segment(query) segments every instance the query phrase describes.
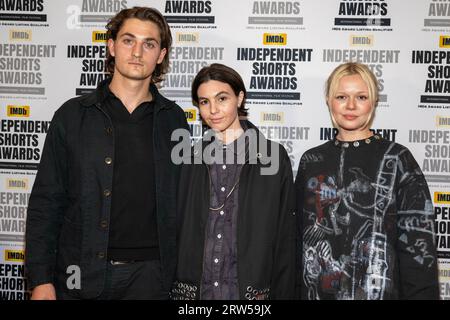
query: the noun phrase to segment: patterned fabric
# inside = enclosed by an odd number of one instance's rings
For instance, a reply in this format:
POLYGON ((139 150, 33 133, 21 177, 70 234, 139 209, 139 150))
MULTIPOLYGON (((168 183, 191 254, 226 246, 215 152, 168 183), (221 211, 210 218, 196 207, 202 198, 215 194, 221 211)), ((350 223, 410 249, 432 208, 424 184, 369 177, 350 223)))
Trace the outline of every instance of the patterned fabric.
POLYGON ((330 141, 305 153, 301 159, 296 183, 299 202, 299 221, 301 240, 301 294, 303 299, 341 299, 345 300, 364 299, 370 300, 387 299, 439 299, 433 208, 427 184, 419 167, 408 149, 398 144, 374 136, 368 139, 351 142, 330 141))

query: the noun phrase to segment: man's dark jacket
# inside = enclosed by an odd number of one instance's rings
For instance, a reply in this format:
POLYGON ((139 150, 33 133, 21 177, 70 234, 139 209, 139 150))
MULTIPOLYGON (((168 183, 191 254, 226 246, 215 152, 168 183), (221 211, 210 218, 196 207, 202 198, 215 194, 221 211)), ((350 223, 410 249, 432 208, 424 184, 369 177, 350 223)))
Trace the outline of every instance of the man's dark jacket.
MULTIPOLYGON (((111 203, 112 196, 117 196, 112 189, 114 157, 114 130, 111 119, 104 110, 105 96, 103 88, 109 84, 109 79, 101 83, 95 91, 89 94, 71 99, 64 104, 55 112, 45 142, 41 160, 29 202, 26 229, 26 268, 30 288, 46 283, 53 283, 55 287, 67 290, 66 281, 74 272, 69 266, 79 266, 81 273, 81 288, 70 290, 70 294, 77 298, 94 298, 100 295, 104 287, 108 245, 111 203)), ((155 86, 151 84, 150 89, 153 96, 154 106, 153 140, 155 168, 157 220, 160 254, 164 288, 168 291, 173 280, 176 261, 176 189, 180 168, 171 162, 171 148, 177 142, 171 142, 171 134, 173 130, 180 128, 188 129, 184 113, 176 104, 160 95, 155 86)))

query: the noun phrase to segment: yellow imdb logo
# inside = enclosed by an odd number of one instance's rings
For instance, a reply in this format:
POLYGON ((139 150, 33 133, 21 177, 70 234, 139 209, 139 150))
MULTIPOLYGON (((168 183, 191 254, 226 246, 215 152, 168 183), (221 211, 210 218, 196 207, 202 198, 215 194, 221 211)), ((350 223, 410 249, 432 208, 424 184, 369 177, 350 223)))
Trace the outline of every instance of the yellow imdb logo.
POLYGON ((450 36, 440 36, 439 45, 439 47, 444 48, 450 48, 450 36))
POLYGON ((442 116, 436 116, 436 126, 439 127, 450 127, 450 117, 442 116))
POLYGON ((188 122, 193 122, 197 120, 197 109, 185 109, 184 111, 186 118, 188 122))
POLYGON ((7 108, 7 116, 10 117, 29 117, 30 115, 30 106, 22 106, 12 105, 8 105, 7 108))
POLYGON ((18 30, 10 29, 9 32, 9 40, 12 41, 31 41, 32 39, 32 31, 30 30, 18 30))
POLYGON ((261 116, 260 121, 266 123, 284 123, 284 113, 282 112, 273 113, 261 112, 261 116))
POLYGON ((450 192, 434 192, 434 203, 437 204, 450 204, 450 192))
POLYGON ((444 269, 443 266, 440 266, 439 269, 439 279, 440 281, 449 280, 450 278, 450 269, 444 269))
POLYGON ((106 42, 107 40, 106 35, 106 31, 93 31, 92 34, 92 42, 106 42))
POLYGON ((176 41, 179 43, 198 43, 199 41, 199 33, 197 32, 191 32, 187 33, 181 32, 177 32, 176 35, 176 41))
POLYGON ((374 39, 373 35, 351 35, 350 38, 350 45, 353 46, 373 46, 374 40, 374 39))
POLYGON ((24 250, 5 250, 4 255, 4 257, 5 261, 18 262, 24 262, 25 257, 24 252, 24 250))
POLYGON ((28 189, 28 179, 15 179, 9 178, 11 179, 6 179, 6 189, 28 189))
POLYGON ((266 45, 286 45, 287 43, 287 34, 285 33, 272 34, 270 33, 264 33, 263 36, 263 44, 266 45))

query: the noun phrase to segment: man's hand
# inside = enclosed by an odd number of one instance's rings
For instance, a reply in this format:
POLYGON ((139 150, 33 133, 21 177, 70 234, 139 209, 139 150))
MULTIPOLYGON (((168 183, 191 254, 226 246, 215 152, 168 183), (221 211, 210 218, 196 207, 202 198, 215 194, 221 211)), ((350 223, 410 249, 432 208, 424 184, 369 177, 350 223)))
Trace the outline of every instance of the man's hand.
POLYGON ((32 291, 31 300, 56 300, 56 295, 54 286, 50 283, 46 283, 48 284, 44 284, 36 286, 32 291))

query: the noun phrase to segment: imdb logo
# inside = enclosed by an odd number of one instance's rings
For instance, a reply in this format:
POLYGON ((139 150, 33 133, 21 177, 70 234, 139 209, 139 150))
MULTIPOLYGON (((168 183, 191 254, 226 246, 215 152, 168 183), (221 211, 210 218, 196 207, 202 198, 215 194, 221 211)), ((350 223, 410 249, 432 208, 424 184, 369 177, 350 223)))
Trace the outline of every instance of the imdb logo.
POLYGON ((30 30, 18 30, 10 29, 9 32, 9 40, 12 41, 31 41, 32 39, 32 31, 30 30))
POLYGON ((6 189, 10 189, 8 190, 14 189, 12 190, 21 189, 28 189, 28 179, 20 179, 14 178, 16 179, 11 178, 6 180, 6 189))
POLYGON ((450 48, 450 36, 440 36, 439 41, 439 47, 442 48, 450 48))
POLYGON ((186 118, 188 122, 193 122, 197 120, 197 109, 185 109, 184 111, 186 118))
POLYGON ((266 45, 286 45, 287 43, 287 35, 286 33, 274 34, 268 33, 264 33, 263 36, 263 44, 266 45))
POLYGON ((440 281, 449 280, 450 278, 450 269, 446 269, 440 266, 439 269, 439 279, 440 281))
POLYGON ((93 31, 92 34, 92 42, 105 42, 107 41, 106 32, 107 31, 93 31))
POLYGON ((8 105, 7 108, 7 116, 10 117, 29 117, 30 115, 30 106, 24 106, 8 105))
POLYGON ((5 261, 18 262, 24 262, 25 257, 24 252, 24 250, 5 250, 4 255, 4 257, 5 261))
POLYGON ((198 43, 199 41, 199 33, 188 32, 190 33, 177 32, 176 35, 176 39, 177 43, 198 43))
POLYGON ((350 46, 373 46, 374 41, 374 37, 371 35, 362 35, 364 36, 358 35, 351 35, 350 38, 350 46))
POLYGON ((260 121, 264 123, 284 123, 284 113, 282 112, 273 113, 261 112, 261 114, 260 121))
POLYGON ((450 192, 434 192, 434 203, 437 204, 450 204, 450 192))
POLYGON ((436 116, 436 126, 439 127, 450 127, 450 117, 442 116, 436 116))

